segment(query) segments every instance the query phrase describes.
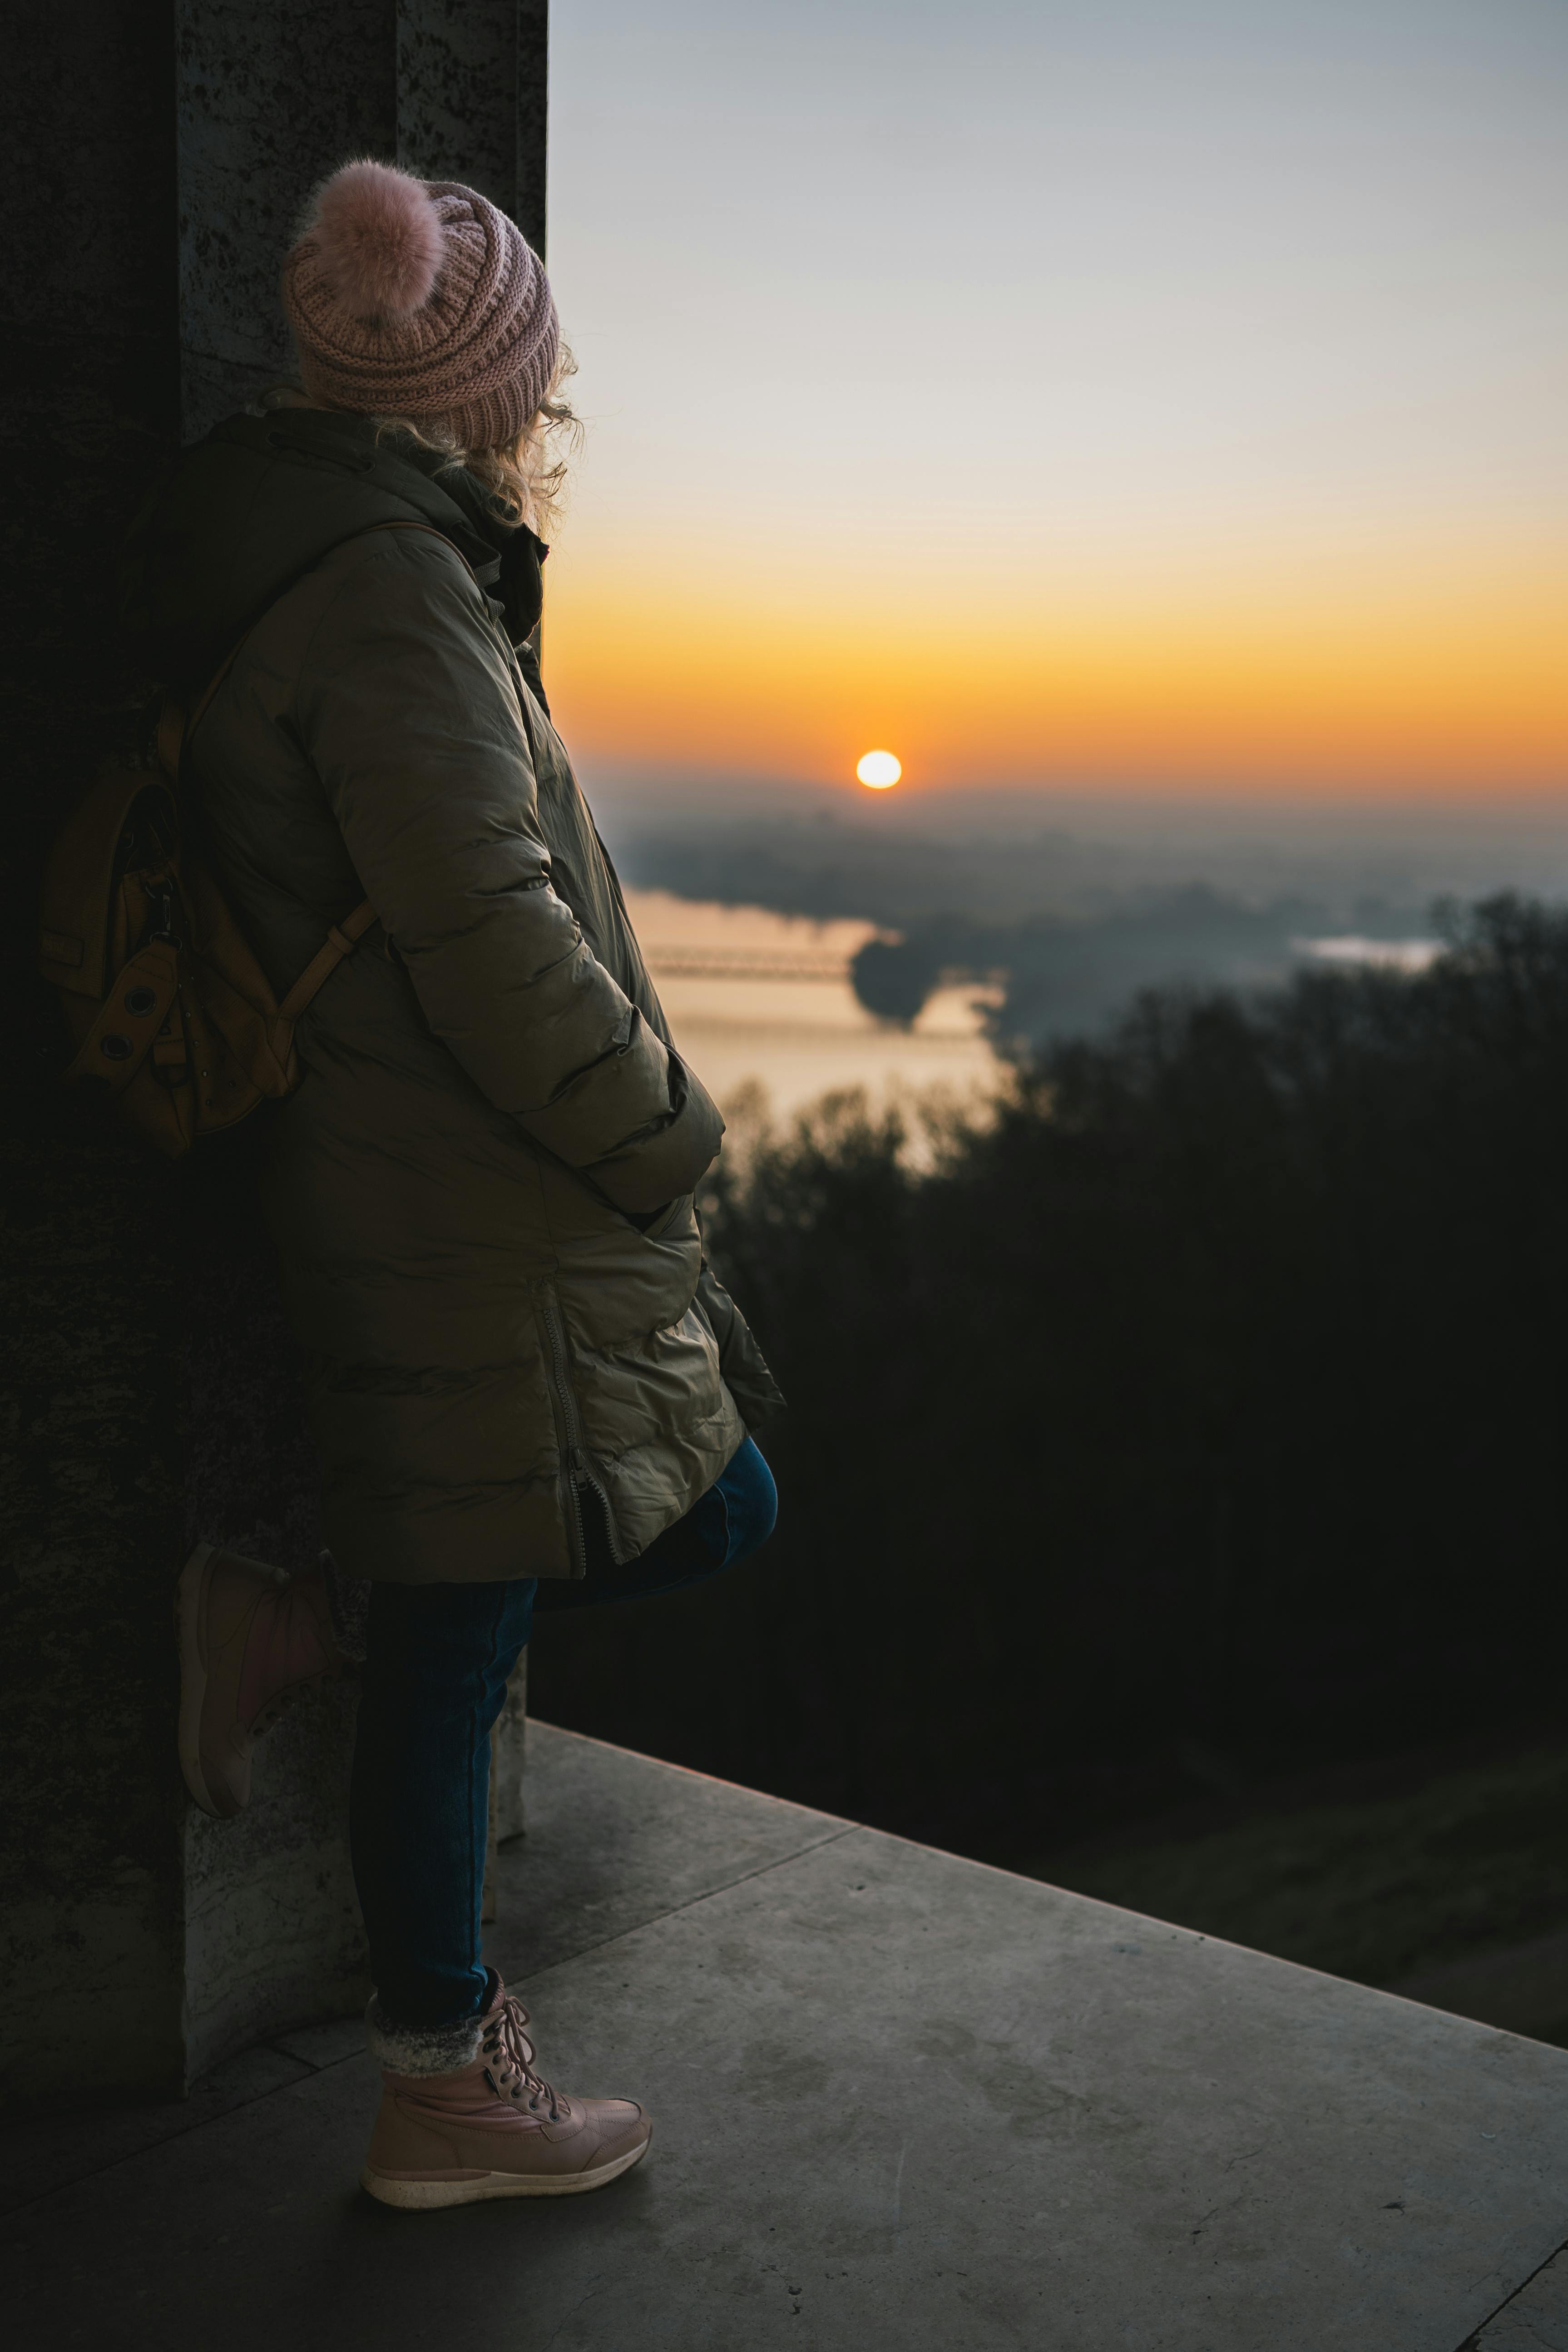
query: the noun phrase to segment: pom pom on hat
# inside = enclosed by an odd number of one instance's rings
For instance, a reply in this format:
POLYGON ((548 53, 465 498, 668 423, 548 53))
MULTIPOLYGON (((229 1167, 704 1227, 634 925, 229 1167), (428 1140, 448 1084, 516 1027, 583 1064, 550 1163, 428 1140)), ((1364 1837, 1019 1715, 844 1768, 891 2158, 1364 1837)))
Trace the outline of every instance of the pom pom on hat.
POLYGON ((346 313, 363 321, 407 319, 424 307, 434 289, 446 253, 441 219, 424 183, 397 169, 370 159, 343 165, 320 190, 306 234, 314 245, 318 268, 346 313))
POLYGON ((513 222, 480 193, 456 183, 424 181, 387 165, 363 159, 345 165, 319 192, 311 216, 283 265, 281 294, 299 354, 301 382, 311 397, 326 406, 362 414, 437 420, 470 450, 503 447, 526 427, 547 396, 560 354, 559 324, 545 270, 513 222))

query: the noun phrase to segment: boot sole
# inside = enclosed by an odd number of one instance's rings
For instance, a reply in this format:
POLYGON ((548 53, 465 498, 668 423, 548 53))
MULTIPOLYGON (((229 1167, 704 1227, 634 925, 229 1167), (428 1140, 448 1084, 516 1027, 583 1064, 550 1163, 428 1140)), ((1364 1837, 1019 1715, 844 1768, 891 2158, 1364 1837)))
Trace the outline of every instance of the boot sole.
POLYGON ((180 1656, 181 1684, 178 1744, 183 1776, 192 1799, 202 1811, 216 1820, 226 1817, 214 1801, 202 1768, 200 1747, 201 1720, 205 1694, 206 1672, 199 1638, 201 1606, 215 1546, 205 1542, 197 1544, 180 1574, 176 1595, 175 1618, 180 1656))
POLYGON ((606 2164, 580 2175, 531 2176, 492 2170, 467 2179, 399 2179, 381 2173, 367 2163, 361 2175, 362 2187, 380 2202, 402 2210, 434 2210, 504 2198, 567 2195, 587 2192, 603 2186, 631 2168, 647 2153, 652 2133, 638 2147, 606 2164))

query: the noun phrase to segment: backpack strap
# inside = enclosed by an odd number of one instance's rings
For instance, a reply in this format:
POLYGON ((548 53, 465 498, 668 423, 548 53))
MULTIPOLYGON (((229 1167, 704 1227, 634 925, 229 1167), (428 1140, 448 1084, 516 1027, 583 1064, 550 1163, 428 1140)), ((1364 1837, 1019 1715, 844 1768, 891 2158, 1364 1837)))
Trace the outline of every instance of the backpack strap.
POLYGON ((293 1024, 342 961, 353 952, 360 939, 377 919, 374 906, 367 898, 338 925, 330 926, 326 940, 296 981, 279 1008, 279 1019, 293 1024))

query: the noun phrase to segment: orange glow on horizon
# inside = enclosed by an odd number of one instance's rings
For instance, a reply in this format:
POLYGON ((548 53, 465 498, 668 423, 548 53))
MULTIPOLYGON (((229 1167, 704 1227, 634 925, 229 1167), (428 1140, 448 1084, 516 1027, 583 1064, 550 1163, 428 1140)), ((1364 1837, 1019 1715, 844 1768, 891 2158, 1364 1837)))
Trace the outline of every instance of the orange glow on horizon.
POLYGON ((836 609, 830 597, 773 580, 752 596, 692 564, 688 579, 637 580, 634 565, 552 566, 548 655, 552 697, 569 744, 585 758, 833 782, 853 776, 863 743, 898 741, 923 787, 1094 786, 1109 793, 1473 799, 1568 793, 1568 562, 1534 557, 1340 574, 1330 564, 1271 581, 1086 582, 1077 592, 1020 582, 989 597, 954 595, 952 622, 940 628, 897 581, 836 609))

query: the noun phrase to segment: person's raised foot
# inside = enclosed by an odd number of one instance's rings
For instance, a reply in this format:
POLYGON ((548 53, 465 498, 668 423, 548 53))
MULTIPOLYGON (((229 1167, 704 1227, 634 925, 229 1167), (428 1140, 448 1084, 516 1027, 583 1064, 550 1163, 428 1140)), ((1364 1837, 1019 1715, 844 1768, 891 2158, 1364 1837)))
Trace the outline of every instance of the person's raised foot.
POLYGON ((256 1741, 300 1689, 343 1669, 333 1634, 324 1580, 319 1569, 292 1578, 277 1570, 201 1543, 186 1563, 178 1584, 177 1616, 181 1664, 180 1758, 185 1783, 197 1805, 215 1818, 232 1818, 249 1802, 252 1759, 256 1741))
POLYGON ((537 2074, 533 2048, 526 2033, 527 2013, 491 1970, 488 2003, 468 2034, 475 2051, 467 2063, 440 2071, 400 2071, 450 2054, 439 2036, 404 2035, 372 2011, 372 2048, 383 2060, 383 2095, 362 2178, 363 2189, 382 2202, 408 2210, 427 2210, 507 2197, 566 2195, 599 2188, 637 2164, 647 2150, 653 2127, 644 2110, 632 2101, 565 2097, 537 2074))

